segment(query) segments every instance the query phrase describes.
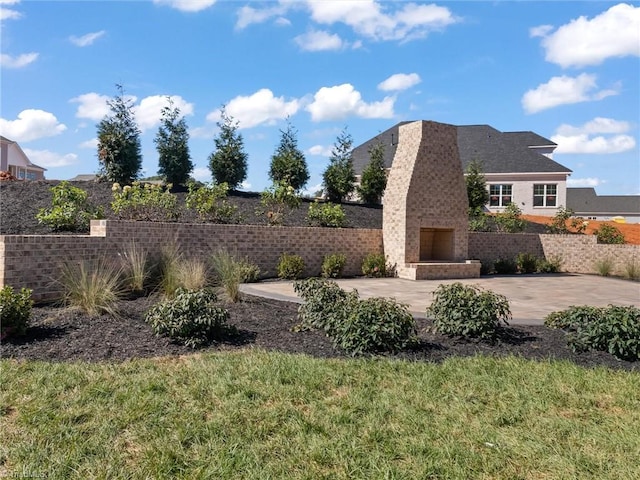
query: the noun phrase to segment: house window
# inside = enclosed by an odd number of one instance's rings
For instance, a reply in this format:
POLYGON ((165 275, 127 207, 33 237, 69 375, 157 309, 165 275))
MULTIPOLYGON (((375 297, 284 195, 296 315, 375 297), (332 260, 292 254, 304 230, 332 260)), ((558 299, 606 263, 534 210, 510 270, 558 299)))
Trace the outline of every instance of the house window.
POLYGON ((507 205, 512 202, 512 185, 495 184, 497 185, 489 185, 489 194, 490 198, 489 203, 490 207, 503 207, 507 205))
POLYGON ((35 172, 31 172, 27 171, 26 176, 27 180, 36 180, 37 178, 37 176, 35 172))
POLYGON ((534 184, 533 189, 533 207, 553 207, 557 206, 557 185, 553 184, 534 184))

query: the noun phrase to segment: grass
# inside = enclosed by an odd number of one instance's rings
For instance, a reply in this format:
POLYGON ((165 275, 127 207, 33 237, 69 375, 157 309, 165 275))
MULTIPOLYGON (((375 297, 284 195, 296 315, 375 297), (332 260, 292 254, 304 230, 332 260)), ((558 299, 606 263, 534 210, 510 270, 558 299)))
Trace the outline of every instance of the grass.
POLYGON ((634 258, 625 264, 625 272, 624 276, 628 279, 635 281, 640 280, 640 265, 634 258))
POLYGON ((598 274, 606 277, 611 275, 614 267, 614 260, 609 257, 605 257, 595 261, 594 266, 595 269, 598 274))
POLYGON ((139 246, 134 242, 130 242, 120 256, 123 262, 123 267, 127 277, 128 284, 132 291, 137 292, 143 292, 150 275, 148 264, 148 254, 146 250, 139 246))
POLYGON ((177 270, 176 272, 179 286, 188 290, 199 290, 206 287, 208 283, 208 271, 206 263, 202 260, 194 258, 183 258, 176 265, 177 270))
POLYGON ((51 479, 96 478, 200 478, 375 479, 379 478, 502 479, 640 479, 640 466, 631 453, 640 451, 640 374, 583 368, 567 363, 484 358, 450 359, 442 364, 418 363, 380 359, 327 360, 254 350, 154 360, 140 360, 118 364, 53 363, 1 360, 0 372, 4 387, 0 390, 0 428, 4 434, 0 454, 0 476, 14 476, 25 472, 51 479))
POLYGON ((212 255, 211 260, 212 265, 216 280, 222 290, 230 301, 237 302, 240 297, 240 291, 239 286, 243 279, 243 272, 242 263, 237 260, 236 256, 224 250, 218 250, 212 255))

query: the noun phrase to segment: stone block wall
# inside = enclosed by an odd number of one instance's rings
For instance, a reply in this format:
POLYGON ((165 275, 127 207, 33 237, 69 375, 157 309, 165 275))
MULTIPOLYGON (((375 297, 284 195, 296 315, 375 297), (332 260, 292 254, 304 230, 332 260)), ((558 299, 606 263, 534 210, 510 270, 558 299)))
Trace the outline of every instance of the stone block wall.
POLYGON ((544 257, 544 251, 539 234, 514 234, 498 233, 476 232, 469 232, 469 258, 479 260, 484 264, 491 264, 498 259, 514 259, 520 253, 530 253, 540 258, 544 257))

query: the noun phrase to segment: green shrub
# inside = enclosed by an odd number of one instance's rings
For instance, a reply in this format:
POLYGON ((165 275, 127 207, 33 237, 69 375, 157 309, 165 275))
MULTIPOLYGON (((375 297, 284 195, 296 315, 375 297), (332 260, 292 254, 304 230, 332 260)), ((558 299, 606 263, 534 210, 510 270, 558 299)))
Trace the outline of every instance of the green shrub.
POLYGON ((521 273, 529 274, 537 272, 538 262, 538 258, 534 255, 530 253, 519 253, 516 259, 517 270, 521 273))
POLYGON ((188 187, 188 192, 185 201, 187 208, 195 210, 198 214, 201 220, 209 222, 226 224, 232 222, 237 211, 237 207, 229 203, 227 199, 229 188, 227 183, 215 184, 204 186, 199 186, 194 183, 190 183, 188 187))
POLYGON ((10 286, 5 286, 0 291, 0 340, 14 336, 20 336, 25 334, 30 317, 33 303, 31 299, 32 290, 24 288, 17 292, 10 286))
POLYGON ((594 263, 594 268, 598 274, 605 277, 610 276, 613 270, 614 266, 614 260, 610 257, 605 257, 597 259, 594 263))
POLYGON ((625 242, 624 236, 617 227, 605 223, 601 225, 599 229, 595 230, 593 234, 597 236, 597 242, 601 244, 624 244, 625 242))
POLYGON ((338 324, 333 339, 336 346, 353 356, 369 353, 384 352, 397 352, 409 346, 416 338, 416 323, 407 306, 399 303, 392 299, 374 297, 350 303, 348 313, 344 321, 338 324))
POLYGON ((470 212, 469 219, 469 231, 478 232, 487 232, 491 231, 491 226, 490 221, 491 217, 479 209, 478 211, 470 212))
POLYGON ((309 205, 309 209, 307 215, 307 219, 310 224, 323 227, 330 227, 339 228, 344 226, 346 222, 346 215, 341 205, 328 202, 326 203, 322 203, 315 201, 309 205))
POLYGON ((71 186, 68 182, 64 181, 59 184, 51 188, 53 194, 52 203, 52 208, 46 209, 40 209, 36 217, 40 223, 47 225, 55 231, 85 232, 89 230, 90 220, 104 218, 102 209, 98 207, 94 207, 88 200, 87 192, 79 188, 71 186))
POLYGON ((211 257, 211 261, 216 279, 216 281, 221 287, 232 302, 237 302, 240 297, 239 285, 242 283, 254 282, 258 279, 260 272, 259 268, 245 259, 239 259, 234 255, 225 250, 219 250, 211 257))
POLYGON ((496 274, 515 274, 517 271, 517 265, 515 261, 511 259, 506 259, 502 258, 498 259, 494 262, 494 270, 496 274))
POLYGON ((348 293, 339 287, 335 282, 316 278, 308 279, 294 282, 294 291, 305 301, 299 308, 299 317, 302 329, 313 328, 323 330, 328 336, 333 337, 336 333, 338 326, 344 322, 353 302, 357 302, 358 296, 356 291, 348 293))
POLYGON ((590 350, 605 351, 619 358, 627 360, 636 360, 640 358, 640 308, 633 306, 618 306, 610 305, 606 307, 572 306, 565 310, 549 314, 545 319, 545 325, 551 328, 563 329, 567 334, 567 341, 570 348, 576 352, 582 352, 590 350))
POLYGON ((346 264, 346 255, 338 253, 328 255, 324 256, 322 264, 322 276, 326 278, 337 278, 341 277, 343 271, 346 264))
POLYGON ((285 182, 278 182, 261 193, 261 206, 263 207, 255 212, 260 215, 265 214, 269 225, 282 225, 284 221, 285 216, 289 214, 294 209, 299 208, 300 202, 300 198, 292 186, 285 182))
POLYGON ((387 272, 386 259, 384 254, 378 253, 370 253, 363 259, 362 266, 362 273, 367 277, 377 277, 375 278, 385 277, 387 272))
POLYGON ((179 212, 177 206, 177 197, 170 192, 171 185, 164 186, 147 183, 134 182, 131 186, 127 185, 121 188, 118 183, 114 183, 112 188, 113 196, 111 207, 115 214, 121 219, 128 220, 151 221, 175 221, 179 216, 179 212))
POLYGON ((515 233, 522 232, 526 226, 526 222, 521 217, 522 213, 519 207, 514 203, 509 203, 503 212, 495 215, 494 219, 499 231, 509 233, 515 233))
POLYGON ((303 273, 305 266, 303 259, 299 255, 283 253, 280 257, 277 269, 278 277, 284 279, 290 279, 294 280, 299 278, 303 273))
POLYGON ((434 300, 427 310, 427 315, 432 318, 435 331, 450 336, 490 338, 494 338, 503 323, 508 325, 508 320, 512 317, 506 297, 473 285, 464 285, 459 282, 447 285, 441 283, 434 293, 434 300))
POLYGON ((228 329, 227 324, 229 314, 227 310, 220 306, 216 305, 217 298, 214 292, 208 289, 190 291, 179 288, 174 298, 165 300, 155 305, 148 311, 145 319, 151 326, 156 335, 165 335, 176 341, 192 348, 198 347, 213 339, 217 338, 228 329))
POLYGON ((562 258, 559 256, 551 256, 550 258, 539 259, 537 268, 538 272, 543 273, 559 273, 562 265, 562 258))

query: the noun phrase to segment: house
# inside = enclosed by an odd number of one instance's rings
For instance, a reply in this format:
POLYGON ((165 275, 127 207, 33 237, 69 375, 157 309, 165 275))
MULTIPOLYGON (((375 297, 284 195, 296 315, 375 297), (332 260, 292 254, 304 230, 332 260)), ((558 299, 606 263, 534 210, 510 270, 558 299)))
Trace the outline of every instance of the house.
MULTIPOLYGON (((572 171, 552 159, 553 152, 557 146, 554 142, 532 132, 502 132, 488 125, 456 126, 458 151, 464 169, 474 160, 481 164, 489 191, 490 199, 487 209, 495 213, 502 212, 509 203, 516 203, 524 214, 552 216, 556 214, 559 207, 567 205, 567 178, 572 171)), ((398 135, 400 126, 411 122, 401 122, 355 148, 352 154, 354 169, 358 177, 369 162, 369 148, 381 141, 385 146, 384 162, 387 168, 391 167, 398 143, 401 139, 398 135)))
POLYGON ((13 141, 0 135, 0 171, 7 171, 18 179, 25 180, 43 180, 46 169, 32 163, 28 158, 17 142, 13 141))
POLYGON ((614 221, 623 221, 627 223, 640 223, 640 195, 608 195, 598 196, 593 188, 567 188, 567 208, 573 210, 575 215, 583 217, 589 220, 614 221))

